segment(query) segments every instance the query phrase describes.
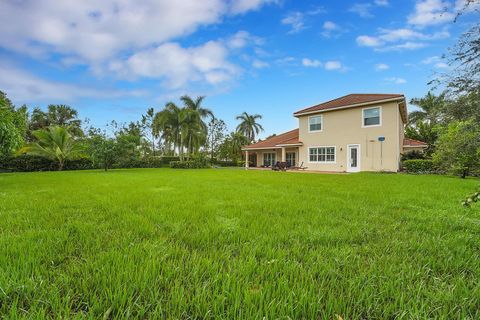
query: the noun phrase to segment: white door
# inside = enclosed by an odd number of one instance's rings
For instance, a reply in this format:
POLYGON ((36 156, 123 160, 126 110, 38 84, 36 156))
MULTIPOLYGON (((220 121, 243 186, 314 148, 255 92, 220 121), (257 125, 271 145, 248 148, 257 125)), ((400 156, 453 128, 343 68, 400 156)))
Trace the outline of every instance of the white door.
POLYGON ((356 145, 351 144, 353 145, 347 145, 347 172, 360 172, 360 145, 356 144, 356 145))

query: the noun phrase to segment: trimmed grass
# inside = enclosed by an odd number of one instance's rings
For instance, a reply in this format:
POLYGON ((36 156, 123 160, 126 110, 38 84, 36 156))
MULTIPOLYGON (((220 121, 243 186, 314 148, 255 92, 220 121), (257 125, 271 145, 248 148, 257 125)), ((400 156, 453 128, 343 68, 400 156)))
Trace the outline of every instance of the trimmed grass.
POLYGON ((416 176, 392 174, 372 174, 330 175, 283 173, 269 171, 136 169, 132 170, 0 174, 0 317, 53 318, 172 318, 195 319, 219 318, 260 319, 336 319, 338 314, 345 319, 426 318, 463 319, 480 318, 480 205, 467 210, 461 207, 460 200, 473 191, 480 181, 438 176, 416 176))

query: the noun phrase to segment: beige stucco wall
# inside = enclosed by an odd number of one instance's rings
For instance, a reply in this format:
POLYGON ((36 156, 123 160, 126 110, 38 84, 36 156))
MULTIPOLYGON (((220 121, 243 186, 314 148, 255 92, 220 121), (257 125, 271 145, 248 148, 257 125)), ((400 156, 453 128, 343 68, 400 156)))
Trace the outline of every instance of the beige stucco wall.
POLYGON ((303 145, 299 150, 299 163, 303 161, 310 170, 333 171, 347 171, 347 144, 360 144, 360 171, 398 171, 399 167, 401 149, 403 138, 403 124, 397 102, 389 102, 376 105, 370 105, 366 107, 381 106, 381 126, 371 127, 362 127, 362 107, 323 112, 323 128, 321 132, 309 132, 308 119, 311 115, 299 116, 299 137, 303 145), (336 146, 336 162, 331 164, 313 163, 309 161, 308 147, 336 146), (384 136, 386 140, 382 143, 377 140, 379 136, 384 136), (383 149, 381 158, 381 143, 383 149))

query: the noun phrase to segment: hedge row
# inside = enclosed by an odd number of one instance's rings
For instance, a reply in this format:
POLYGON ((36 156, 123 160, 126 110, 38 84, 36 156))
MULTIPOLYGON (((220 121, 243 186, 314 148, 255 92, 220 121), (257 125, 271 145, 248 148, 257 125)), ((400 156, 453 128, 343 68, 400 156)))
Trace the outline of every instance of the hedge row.
MULTIPOLYGON (((3 171, 29 172, 30 171, 53 171, 58 170, 58 162, 45 158, 37 156, 23 155, 15 157, 5 157, 0 159, 0 170, 3 171)), ((64 170, 79 170, 92 169, 94 168, 93 164, 91 160, 87 158, 81 158, 79 159, 71 160, 67 160, 64 165, 64 170)))
POLYGON ((403 166, 405 170, 409 173, 423 174, 430 173, 435 173, 436 169, 432 160, 422 159, 410 159, 412 160, 407 160, 403 161, 403 166))
POLYGON ((170 162, 170 166, 171 168, 180 169, 198 169, 205 168, 209 167, 207 163, 204 163, 200 161, 190 160, 186 160, 184 161, 174 161, 170 162))
MULTIPOLYGON (((54 171, 58 170, 58 162, 45 158, 37 156, 25 155, 14 157, 6 157, 0 158, 0 171, 22 172, 37 171, 54 171)), ((113 168, 155 168, 168 167, 171 161, 176 161, 180 159, 177 157, 154 157, 156 158, 136 159, 124 159, 113 165, 113 168)), ((96 169, 91 160, 87 158, 82 158, 74 160, 67 160, 64 166, 64 170, 75 170, 96 169)))

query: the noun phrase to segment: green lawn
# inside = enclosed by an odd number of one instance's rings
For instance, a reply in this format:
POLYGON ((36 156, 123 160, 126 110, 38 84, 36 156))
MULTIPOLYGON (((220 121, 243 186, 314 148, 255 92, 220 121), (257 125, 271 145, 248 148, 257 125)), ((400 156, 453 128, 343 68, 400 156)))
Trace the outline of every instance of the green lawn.
POLYGON ((479 180, 434 176, 416 176, 389 174, 328 175, 236 170, 202 170, 137 169, 131 170, 0 174, 0 317, 55 318, 89 317, 94 318, 171 318, 194 319, 217 318, 262 319, 337 319, 337 314, 345 319, 426 318, 463 319, 480 317, 480 204, 466 210, 459 205, 464 196, 474 191, 479 180))

